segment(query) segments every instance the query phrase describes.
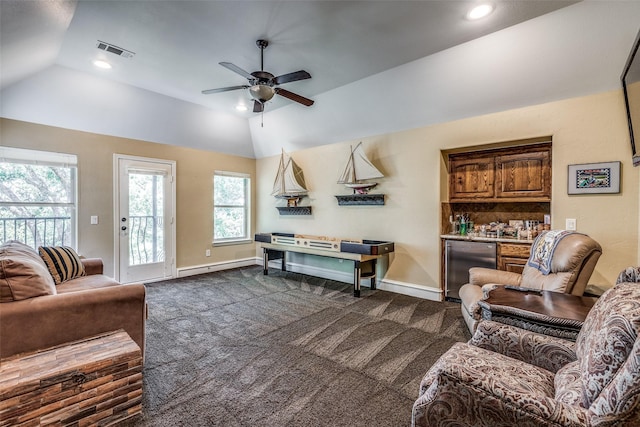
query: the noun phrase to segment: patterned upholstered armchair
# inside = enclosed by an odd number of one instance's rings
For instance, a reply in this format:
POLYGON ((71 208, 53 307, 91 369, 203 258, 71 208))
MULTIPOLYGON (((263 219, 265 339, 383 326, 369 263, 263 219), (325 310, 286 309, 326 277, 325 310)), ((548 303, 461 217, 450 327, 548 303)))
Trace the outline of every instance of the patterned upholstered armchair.
POLYGON ((604 293, 591 310, 575 343, 490 321, 481 321, 472 339, 467 343, 457 343, 434 364, 421 382, 418 398, 413 406, 412 423, 416 426, 640 426, 640 285, 622 282, 604 293))
POLYGON ((616 285, 618 283, 630 282, 631 283, 640 283, 640 267, 628 267, 620 273, 616 281, 616 285))

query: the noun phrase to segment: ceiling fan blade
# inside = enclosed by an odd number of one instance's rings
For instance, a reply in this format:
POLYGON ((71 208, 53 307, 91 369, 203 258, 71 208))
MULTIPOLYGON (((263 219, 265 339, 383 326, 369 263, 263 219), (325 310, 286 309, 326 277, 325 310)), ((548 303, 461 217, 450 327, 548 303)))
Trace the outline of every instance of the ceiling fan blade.
POLYGON ((275 92, 280 95, 291 100, 302 104, 306 106, 310 106, 314 104, 314 101, 310 99, 306 98, 302 96, 286 90, 284 89, 279 88, 275 88, 275 92))
POLYGON ((202 94, 210 94, 223 92, 235 90, 240 89, 245 89, 251 87, 247 85, 238 85, 240 86, 235 86, 220 88, 204 90, 203 89, 202 94))
POLYGON ((248 79, 248 80, 252 80, 255 78, 251 74, 232 63, 228 62, 220 62, 219 64, 228 69, 248 79))
POLYGON ((278 76, 273 79, 273 82, 277 85, 295 81, 307 79, 311 78, 311 75, 307 72, 303 70, 298 71, 278 76))
POLYGON ((264 105, 260 102, 256 100, 254 100, 254 105, 253 112, 256 113, 263 112, 264 108, 264 105))

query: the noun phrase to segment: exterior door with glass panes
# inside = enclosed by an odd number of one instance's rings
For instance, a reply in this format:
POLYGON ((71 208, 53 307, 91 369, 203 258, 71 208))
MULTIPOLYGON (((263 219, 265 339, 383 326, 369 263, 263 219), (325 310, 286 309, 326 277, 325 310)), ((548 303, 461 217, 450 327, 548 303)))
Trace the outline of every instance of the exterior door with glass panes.
POLYGON ((119 194, 119 214, 116 219, 119 253, 119 280, 124 283, 153 281, 172 277, 174 257, 173 252, 173 188, 174 165, 170 163, 121 158, 118 160, 119 194))

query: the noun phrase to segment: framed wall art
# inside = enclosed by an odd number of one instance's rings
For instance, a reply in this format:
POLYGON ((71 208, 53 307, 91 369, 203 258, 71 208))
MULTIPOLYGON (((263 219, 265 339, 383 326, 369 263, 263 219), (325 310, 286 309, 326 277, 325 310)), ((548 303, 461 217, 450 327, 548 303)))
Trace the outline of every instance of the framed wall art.
POLYGON ((621 162, 616 161, 610 162, 568 165, 568 194, 589 194, 620 193, 620 172, 621 162))

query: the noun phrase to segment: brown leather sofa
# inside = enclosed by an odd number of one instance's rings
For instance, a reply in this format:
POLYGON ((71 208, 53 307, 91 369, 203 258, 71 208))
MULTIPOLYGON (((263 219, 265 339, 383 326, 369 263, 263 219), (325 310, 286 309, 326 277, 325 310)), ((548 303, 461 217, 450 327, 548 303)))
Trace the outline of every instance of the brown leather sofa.
POLYGON ((145 345, 146 295, 144 284, 122 284, 102 274, 103 266, 101 259, 81 259, 86 275, 54 285, 46 266, 37 253, 29 247, 16 242, 10 242, 0 246, 0 357, 4 358, 18 354, 46 348, 82 339, 102 333, 122 329, 137 343, 144 355, 145 345))
POLYGON ((480 318, 480 308, 477 303, 484 297, 483 286, 488 285, 507 285, 542 290, 561 292, 578 296, 583 295, 602 251, 601 246, 594 240, 585 234, 575 233, 568 235, 559 241, 551 259, 551 271, 545 275, 536 268, 528 265, 524 267, 522 274, 511 272, 478 267, 471 268, 469 272, 470 282, 461 287, 460 294, 462 314, 472 335, 480 318))

